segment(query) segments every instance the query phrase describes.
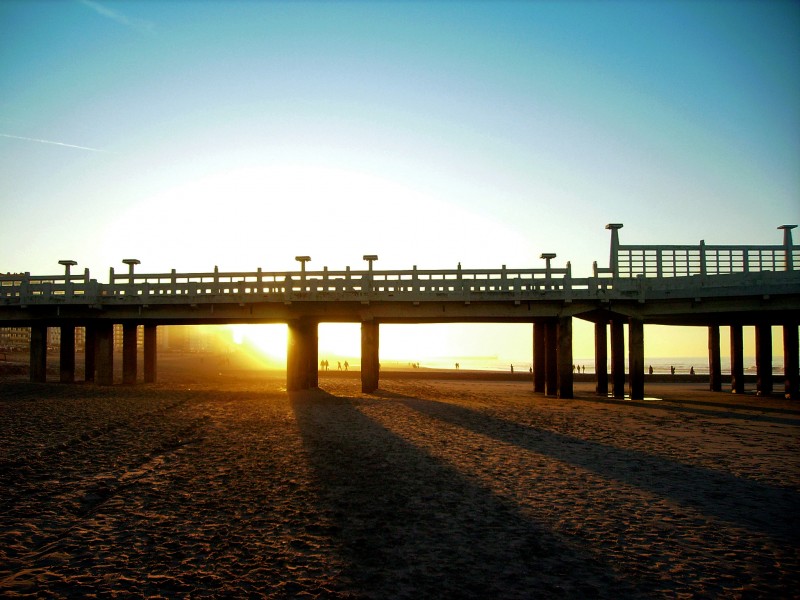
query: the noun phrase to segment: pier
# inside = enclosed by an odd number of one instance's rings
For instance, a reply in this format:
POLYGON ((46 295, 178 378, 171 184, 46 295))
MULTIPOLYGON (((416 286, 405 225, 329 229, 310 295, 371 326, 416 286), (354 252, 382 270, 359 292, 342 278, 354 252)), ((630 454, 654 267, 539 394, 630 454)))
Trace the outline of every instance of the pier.
POLYGON ((0 275, 0 327, 30 327, 30 380, 46 381, 47 327, 61 328, 60 382, 75 381, 75 329, 82 326, 86 331, 85 378, 99 385, 113 385, 114 324, 122 324, 122 383, 137 382, 137 332, 141 325, 144 336, 144 382, 157 381, 157 327, 167 325, 284 323, 288 324, 287 389, 313 389, 318 383, 317 331, 320 322, 361 323, 362 391, 373 392, 380 384, 379 347, 381 323, 532 323, 533 391, 568 399, 573 396, 572 319, 594 322, 596 392, 619 398, 644 399, 644 324, 705 326, 708 330, 709 389, 722 392, 720 372, 720 327, 730 327, 731 393, 744 393, 743 326, 756 327, 757 393, 767 395, 777 392, 772 372, 772 326, 784 328, 784 396, 798 399, 798 327, 800 323, 800 246, 792 244, 793 225, 782 225, 782 244, 762 245, 621 245, 619 237, 622 224, 609 224, 610 252, 607 268, 594 263, 590 277, 573 277, 570 261, 563 267, 553 266, 554 253, 541 253, 545 264, 537 268, 441 269, 379 270, 377 255, 364 255, 365 269, 309 270, 310 256, 297 256, 300 270, 184 273, 140 273, 137 259, 124 259, 127 269, 119 273, 111 267, 105 284, 91 277, 88 269, 74 274, 75 260, 62 260, 63 274, 39 276, 28 273, 0 275))

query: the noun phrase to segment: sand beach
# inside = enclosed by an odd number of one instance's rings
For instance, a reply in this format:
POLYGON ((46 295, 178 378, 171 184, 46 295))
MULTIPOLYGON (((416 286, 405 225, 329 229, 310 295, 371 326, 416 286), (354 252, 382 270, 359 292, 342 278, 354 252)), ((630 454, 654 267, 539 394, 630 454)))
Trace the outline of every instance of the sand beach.
POLYGON ((14 598, 794 598, 800 587, 800 405, 783 399, 707 393, 704 382, 649 385, 643 402, 597 398, 590 383, 578 382, 574 401, 535 395, 526 381, 482 378, 465 372, 456 378, 383 374, 379 392, 362 395, 357 372, 320 374, 320 390, 287 394, 282 374, 164 360, 157 384, 103 387, 88 384, 28 383, 21 373, 8 371, 0 381, 0 595, 14 598))

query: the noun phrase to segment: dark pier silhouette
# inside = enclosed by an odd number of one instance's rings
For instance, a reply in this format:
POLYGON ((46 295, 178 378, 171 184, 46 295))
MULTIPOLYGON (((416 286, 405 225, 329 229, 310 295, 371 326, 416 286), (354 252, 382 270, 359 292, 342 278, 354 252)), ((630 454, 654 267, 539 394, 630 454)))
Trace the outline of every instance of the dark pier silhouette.
POLYGON ((78 263, 62 259, 63 275, 34 276, 29 273, 0 275, 0 327, 30 327, 30 380, 46 381, 47 327, 61 328, 60 382, 75 381, 75 328, 85 327, 85 379, 101 385, 113 385, 114 324, 122 324, 122 382, 130 384, 137 382, 137 329, 143 326, 145 383, 157 381, 157 327, 171 325, 284 323, 288 324, 287 389, 298 390, 318 387, 318 324, 325 321, 361 323, 361 378, 363 392, 379 389, 379 332, 381 323, 533 323, 533 390, 550 396, 573 397, 572 319, 579 318, 595 323, 595 372, 597 394, 636 400, 645 398, 644 324, 704 326, 708 328, 709 389, 721 392, 720 327, 730 327, 731 393, 744 393, 743 326, 755 326, 758 394, 769 395, 775 391, 772 370, 772 326, 784 328, 784 396, 798 399, 798 326, 800 322, 800 247, 792 243, 792 225, 782 225, 783 244, 769 245, 621 245, 619 239, 620 224, 608 224, 611 237, 609 267, 593 266, 592 277, 573 277, 570 261, 562 269, 551 264, 557 255, 543 252, 544 268, 446 269, 376 270, 377 255, 365 255, 366 270, 313 271, 306 268, 312 257, 299 255, 300 271, 211 272, 203 273, 136 273, 137 259, 125 259, 127 273, 110 270, 107 284, 70 270, 78 263), (609 330, 611 373, 606 372, 609 330), (625 348, 627 326, 627 380, 625 348))

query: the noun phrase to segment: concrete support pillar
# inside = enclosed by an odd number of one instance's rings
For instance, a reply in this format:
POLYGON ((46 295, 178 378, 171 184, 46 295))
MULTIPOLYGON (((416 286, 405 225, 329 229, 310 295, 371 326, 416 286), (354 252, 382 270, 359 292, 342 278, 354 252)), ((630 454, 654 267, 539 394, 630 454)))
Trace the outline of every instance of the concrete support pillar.
POLYGON ((757 378, 757 395, 762 396, 766 396, 771 394, 773 390, 772 371, 772 338, 770 325, 761 323, 756 325, 756 335, 755 346, 757 378))
POLYGON ((122 368, 123 372, 122 376, 124 384, 135 384, 137 380, 137 370, 138 366, 137 353, 137 338, 138 326, 134 323, 123 323, 123 330, 122 368))
POLYGON ((784 324, 783 331, 784 357, 785 399, 800 399, 800 355, 798 343, 798 323, 784 324))
POLYGON ((629 331, 629 396, 631 400, 640 400, 644 399, 644 339, 643 320, 636 318, 630 318, 628 327, 629 331))
POLYGON ((624 341, 624 322, 618 318, 611 320, 611 360, 612 382, 612 392, 614 398, 624 398, 625 384, 625 364, 624 341))
POLYGON ((310 321, 307 326, 306 370, 308 387, 314 389, 318 388, 319 384, 319 368, 318 364, 319 360, 318 326, 318 322, 314 321, 310 321))
POLYGON ((379 385, 379 322, 374 320, 372 321, 365 321, 361 323, 361 372, 362 392, 367 393, 377 390, 379 385))
POLYGON ((598 395, 607 396, 608 392, 608 369, 607 365, 608 361, 607 342, 607 323, 603 322, 597 322, 594 327, 595 331, 595 362, 596 384, 596 392, 598 395))
POLYGON ((534 392, 545 393, 546 368, 545 347, 545 333, 546 327, 544 322, 536 322, 533 326, 533 380, 534 392))
POLYGON ((317 358, 318 326, 317 322, 309 319, 296 319, 288 323, 287 360, 287 390, 292 391, 314 388, 318 385, 317 358))
POLYGON ((44 325, 37 324, 31 326, 30 341, 29 377, 31 382, 46 382, 47 353, 47 327, 44 325))
POLYGON ((720 331, 719 325, 714 324, 708 327, 708 342, 709 364, 709 386, 711 391, 718 392, 722 390, 721 375, 720 331))
POLYGON ((558 365, 558 397, 570 399, 574 397, 573 390, 574 368, 572 348, 572 317, 562 317, 558 319, 557 326, 558 353, 557 357, 558 365))
POLYGON ((75 329, 74 325, 66 325, 60 327, 60 359, 59 364, 60 378, 60 382, 65 383, 73 383, 75 380, 75 329))
POLYGON ((558 325, 557 321, 551 319, 546 322, 545 327, 545 392, 547 396, 556 396, 558 393, 558 325))
POLYGON ((144 383, 155 383, 157 379, 157 326, 154 324, 144 324, 144 337, 143 341, 144 345, 143 351, 144 369, 144 383))
POLYGON ((85 325, 84 362, 84 380, 87 382, 95 382, 96 360, 96 327, 92 324, 85 325))
POLYGON ((743 329, 742 325, 736 324, 730 326, 730 346, 731 368, 731 392, 735 394, 741 394, 745 392, 744 379, 743 336, 743 329))
POLYGON ((107 322, 99 322, 96 327, 96 382, 100 385, 112 385, 114 380, 113 359, 113 323, 107 322))

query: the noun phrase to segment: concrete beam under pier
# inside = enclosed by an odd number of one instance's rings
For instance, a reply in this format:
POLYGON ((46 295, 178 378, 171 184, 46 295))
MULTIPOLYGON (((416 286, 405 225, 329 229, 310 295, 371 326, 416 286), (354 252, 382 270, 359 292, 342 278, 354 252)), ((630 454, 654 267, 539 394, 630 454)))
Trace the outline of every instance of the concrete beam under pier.
POLYGON ((720 334, 720 330, 719 325, 710 325, 708 329, 709 374, 709 386, 711 391, 718 392, 722 390, 721 369, 720 334))
POLYGON ((628 369, 629 381, 629 396, 631 400, 640 400, 644 399, 644 325, 642 320, 630 317, 628 326, 629 332, 629 365, 628 369))
POLYGON ((558 392, 558 321, 551 319, 545 322, 545 392, 547 396, 557 396, 558 392))
POLYGON ((756 360, 757 382, 757 395, 762 396, 767 396, 771 394, 773 390, 772 361, 772 339, 771 326, 767 323, 756 324, 755 331, 756 335, 755 346, 756 360))
POLYGON ((144 383, 155 383, 157 379, 157 326, 154 324, 144 324, 144 357, 144 383))
POLYGON ((379 385, 379 322, 374 321, 366 321, 361 323, 361 372, 362 392, 369 393, 378 389, 379 385))
POLYGON ((287 391, 296 391, 318 387, 318 368, 317 364, 318 350, 318 323, 314 320, 303 318, 288 321, 287 358, 287 391))
POLYGON ((573 387, 574 366, 572 348, 572 317, 560 317, 557 322, 558 380, 558 398, 570 399, 574 397, 573 387))
POLYGON ((46 382, 47 355, 47 328, 45 325, 37 324, 31 326, 30 337, 29 377, 31 382, 46 382))
POLYGON ((135 384, 137 380, 138 359, 137 354, 137 338, 138 326, 134 323, 125 323, 123 326, 123 348, 122 356, 123 384, 135 384))
POLYGON ((800 356, 798 340, 798 323, 791 323, 783 326, 784 360, 784 376, 785 380, 784 389, 785 399, 800 399, 800 356))
POLYGON ((112 385, 114 381, 113 358, 113 323, 104 321, 97 324, 96 329, 96 383, 100 385, 112 385))
POLYGON ((744 379, 743 334, 743 327, 739 324, 734 324, 730 326, 730 346, 731 368, 731 392, 734 394, 741 394, 745 392, 744 379))
POLYGON ((96 327, 92 324, 85 325, 84 360, 84 380, 87 382, 94 382, 96 369, 96 355, 97 351, 96 346, 96 327))
POLYGON ((611 319, 611 360, 612 382, 612 389, 613 397, 619 399, 624 398, 625 388, 625 364, 624 341, 624 322, 618 318, 611 319))
POLYGON ((65 325, 60 328, 60 353, 59 370, 61 383, 73 383, 75 380, 75 327, 72 325, 65 325))
POLYGON ((533 325, 533 392, 545 393, 546 368, 545 349, 545 323, 536 321, 533 325))
POLYGON ((594 327, 595 331, 595 362, 596 384, 596 394, 603 396, 607 396, 608 392, 608 352, 607 345, 608 341, 607 332, 607 323, 603 322, 596 322, 594 327))

